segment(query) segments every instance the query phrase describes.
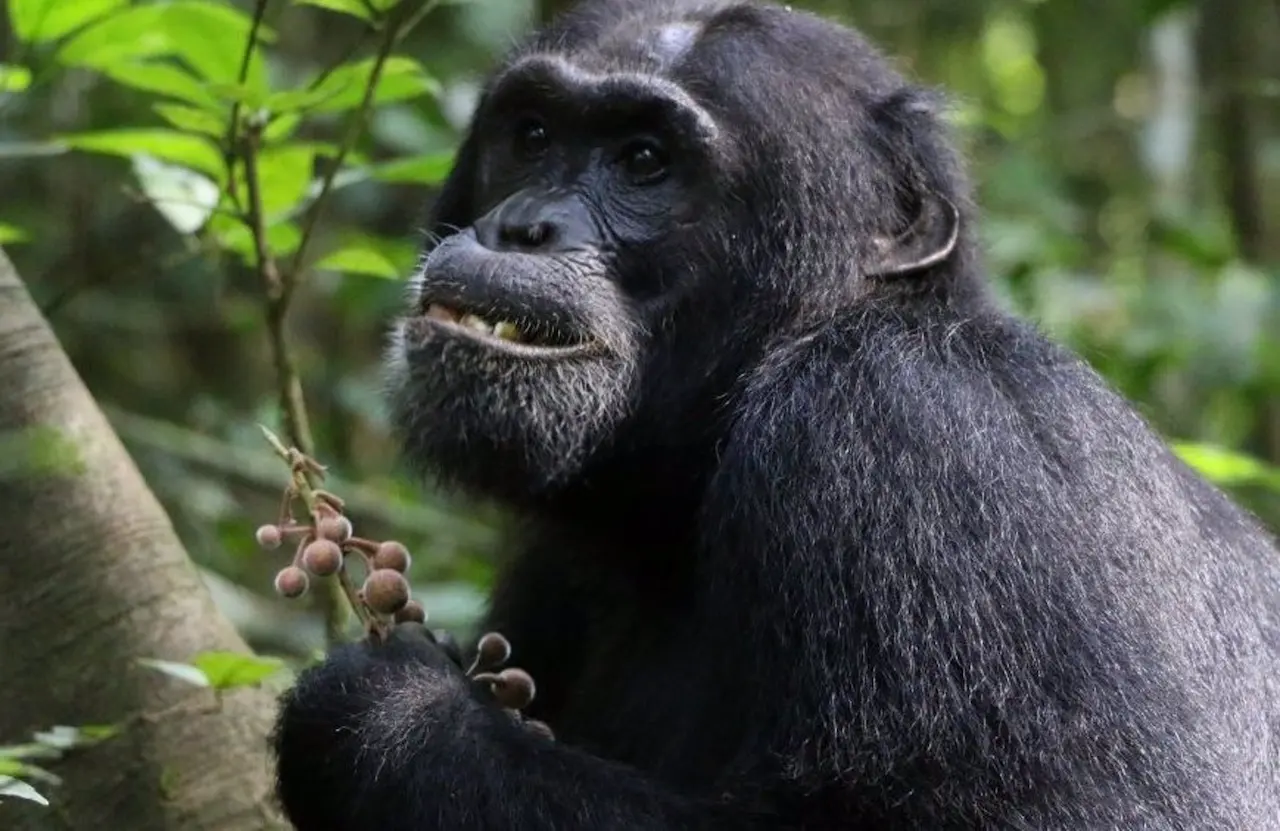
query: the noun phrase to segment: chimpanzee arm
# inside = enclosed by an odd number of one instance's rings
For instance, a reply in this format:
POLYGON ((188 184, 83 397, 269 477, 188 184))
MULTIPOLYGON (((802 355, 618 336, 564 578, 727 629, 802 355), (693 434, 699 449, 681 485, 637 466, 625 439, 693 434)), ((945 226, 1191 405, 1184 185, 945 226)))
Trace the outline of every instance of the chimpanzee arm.
POLYGON ((576 829, 675 829, 716 827, 715 810, 665 790, 629 768, 600 759, 529 731, 498 707, 479 699, 458 667, 424 636, 401 627, 386 645, 357 644, 336 649, 324 663, 303 673, 286 697, 274 738, 278 755, 278 795, 298 831, 401 831, 505 829, 572 831, 576 829))

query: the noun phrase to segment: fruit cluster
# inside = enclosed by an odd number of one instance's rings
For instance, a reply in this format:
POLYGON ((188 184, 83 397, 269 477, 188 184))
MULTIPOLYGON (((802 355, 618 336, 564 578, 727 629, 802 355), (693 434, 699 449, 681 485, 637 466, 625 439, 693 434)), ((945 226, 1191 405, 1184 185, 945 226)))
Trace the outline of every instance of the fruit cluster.
POLYGON ((360 557, 366 578, 356 596, 365 611, 364 617, 377 623, 426 621, 425 609, 410 597, 410 585, 405 577, 411 561, 409 552, 401 543, 394 541, 379 542, 354 536, 351 521, 341 513, 341 502, 331 494, 316 490, 311 523, 297 523, 287 514, 276 524, 268 524, 257 529, 256 538, 260 546, 276 550, 287 538, 298 540, 292 563, 279 571, 275 579, 275 590, 284 597, 295 598, 305 594, 313 577, 331 577, 345 571, 347 557, 360 557))
MULTIPOLYGON (((343 500, 310 484, 310 477, 324 478, 325 468, 295 448, 287 448, 269 431, 262 429, 277 452, 290 466, 292 477, 284 492, 279 521, 259 527, 255 534, 258 545, 269 550, 279 549, 286 541, 296 541, 293 559, 275 576, 274 587, 282 597, 295 598, 305 595, 313 577, 337 579, 357 615, 361 618, 370 637, 385 638, 396 623, 425 623, 426 612, 420 603, 412 599, 407 574, 412 559, 405 545, 395 541, 375 541, 356 536, 351 522, 343 513, 343 500), (353 588, 347 567, 350 557, 360 561, 365 578, 359 589, 353 588), (306 506, 309 522, 294 519, 294 502, 301 500, 306 506)), ((525 718, 520 711, 532 703, 536 689, 530 674, 518 668, 502 668, 511 655, 511 645, 505 637, 492 631, 480 638, 474 660, 465 673, 471 681, 486 688, 495 702, 527 730, 552 739, 551 729, 543 722, 525 718)))
POLYGON ((541 721, 524 717, 521 711, 532 703, 535 695, 535 685, 531 676, 525 671, 514 667, 499 669, 511 656, 511 645, 504 636, 495 632, 490 632, 481 637, 477 645, 477 653, 473 662, 465 672, 473 682, 486 686, 497 704, 505 709, 512 718, 530 731, 550 739, 555 738, 549 726, 541 721))

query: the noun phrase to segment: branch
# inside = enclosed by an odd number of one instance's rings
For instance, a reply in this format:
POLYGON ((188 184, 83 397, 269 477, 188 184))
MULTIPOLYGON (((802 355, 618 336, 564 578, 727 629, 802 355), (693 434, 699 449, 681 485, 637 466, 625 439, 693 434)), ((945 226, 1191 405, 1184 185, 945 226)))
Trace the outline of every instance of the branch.
MULTIPOLYGON (((360 104, 351 117, 337 154, 326 171, 317 196, 301 230, 301 237, 289 268, 282 271, 269 248, 257 162, 266 122, 263 116, 249 117, 241 135, 240 108, 233 106, 228 147, 239 151, 244 163, 249 202, 244 218, 254 240, 256 268, 264 288, 267 326, 287 442, 305 456, 313 456, 315 451, 302 387, 285 333, 286 322, 293 294, 301 278, 305 254, 325 208, 336 176, 366 126, 383 71, 395 46, 437 5, 437 0, 428 0, 399 27, 386 20, 379 21, 384 31, 360 104)), ((329 584, 330 591, 316 593, 325 615, 330 643, 341 641, 350 606, 345 602, 354 589, 343 579, 329 584)), ((240 84, 245 83, 268 0, 256 0, 254 18, 240 70, 240 84)), ((309 474, 304 473, 306 487, 315 487, 309 474)), ((229 175, 232 199, 237 197, 229 175)), ((227 167, 234 170, 234 158, 227 167)))
MULTIPOLYGON (((239 199, 235 184, 235 163, 241 111, 241 102, 237 99, 232 105, 228 122, 228 129, 224 144, 224 160, 227 170, 227 192, 234 204, 239 208, 239 199)), ((257 46, 261 27, 269 0, 257 0, 255 6, 250 30, 242 56, 236 82, 241 86, 246 83, 254 51, 257 46)))
MULTIPOLYGON (((282 275, 269 248, 258 167, 263 125, 259 118, 249 120, 241 145, 249 201, 246 217, 255 247, 255 265, 264 288, 269 346, 277 382, 280 411, 289 443, 308 456, 314 452, 314 443, 300 380, 285 331, 293 280, 291 275, 282 275)), ((349 607, 347 600, 351 587, 339 581, 326 584, 326 590, 317 592, 315 596, 324 616, 328 640, 332 644, 340 642, 348 619, 349 607)))
MULTIPOLYGON (((322 215, 335 178, 364 129, 385 65, 400 37, 399 29, 384 22, 384 36, 379 46, 361 102, 349 121, 346 133, 335 157, 326 171, 320 189, 301 231, 301 238, 293 259, 285 289, 286 302, 293 290, 301 270, 306 250, 322 215)), ((430 8, 435 3, 426 3, 423 8, 430 8)), ((300 447, 305 454, 308 449, 300 447)))

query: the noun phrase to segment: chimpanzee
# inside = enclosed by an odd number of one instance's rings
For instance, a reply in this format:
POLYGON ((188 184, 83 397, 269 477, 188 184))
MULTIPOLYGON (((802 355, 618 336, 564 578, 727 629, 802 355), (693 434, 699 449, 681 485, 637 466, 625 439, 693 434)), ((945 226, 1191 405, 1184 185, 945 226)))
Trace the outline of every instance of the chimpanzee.
POLYGON ((529 715, 550 724, 554 739, 528 729, 479 692, 424 626, 405 624, 386 642, 345 645, 302 675, 284 699, 276 734, 279 798, 302 831, 746 829, 1266 829, 1280 827, 1280 551, 1251 518, 1179 461, 1130 406, 1080 360, 1001 309, 986 284, 970 190, 933 93, 905 81, 860 34, 798 10, 743 0, 588 0, 519 46, 489 80, 432 217, 432 238, 389 349, 390 396, 409 459, 444 484, 507 506, 517 530, 516 549, 495 589, 485 627, 503 632, 538 686, 529 715))

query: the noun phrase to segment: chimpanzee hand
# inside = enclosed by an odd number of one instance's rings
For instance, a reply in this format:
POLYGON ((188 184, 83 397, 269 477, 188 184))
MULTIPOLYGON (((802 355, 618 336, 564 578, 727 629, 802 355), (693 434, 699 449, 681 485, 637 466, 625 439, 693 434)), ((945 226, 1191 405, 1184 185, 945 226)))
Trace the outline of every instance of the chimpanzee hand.
POLYGON ((455 638, 444 630, 430 630, 423 623, 405 622, 396 624, 384 639, 371 635, 362 642, 373 660, 398 662, 407 660, 420 662, 430 666, 436 666, 442 658, 452 663, 459 672, 466 670, 461 649, 455 638))
POLYGON ((278 757, 278 795, 292 820, 300 828, 347 828, 340 816, 353 805, 353 789, 361 784, 349 780, 350 772, 364 767, 370 754, 380 754, 395 766, 419 747, 431 744, 436 732, 464 729, 473 708, 488 707, 475 699, 475 686, 466 678, 458 646, 451 638, 438 636, 420 623, 400 623, 383 639, 376 636, 334 648, 322 663, 302 671, 293 687, 284 696, 273 739, 278 757))
MULTIPOLYGON (((467 674, 455 643, 415 623, 402 623, 384 639, 376 637, 335 648, 321 664, 304 670, 284 697, 273 740, 278 758, 277 795, 298 831, 422 831, 426 829, 561 828, 551 816, 598 816, 619 820, 603 827, 626 829, 684 827, 691 806, 658 789, 631 770, 555 743, 541 722, 523 722, 509 708, 523 706, 533 694, 530 677, 518 669, 467 674), (594 800, 604 803, 582 815, 580 807, 594 800)), ((508 648, 504 639, 492 634, 481 640, 476 669, 503 663, 508 648)))

